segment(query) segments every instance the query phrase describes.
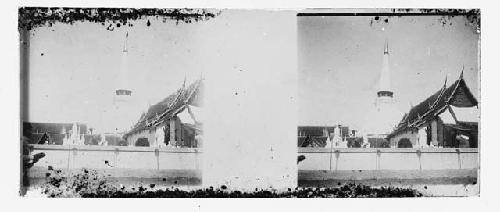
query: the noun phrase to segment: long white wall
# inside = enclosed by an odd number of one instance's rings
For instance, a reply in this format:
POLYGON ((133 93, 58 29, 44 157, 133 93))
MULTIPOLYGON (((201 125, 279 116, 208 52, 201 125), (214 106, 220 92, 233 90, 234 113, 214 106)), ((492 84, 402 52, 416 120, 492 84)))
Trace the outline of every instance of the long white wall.
POLYGON ((332 171, 341 170, 439 170, 462 169, 475 169, 479 168, 479 160, 478 149, 474 148, 463 148, 457 149, 453 148, 433 149, 416 149, 412 148, 404 149, 383 148, 379 149, 360 149, 353 148, 347 149, 335 149, 303 148, 299 148, 298 155, 303 155, 307 158, 298 164, 298 170, 328 170, 332 171))
MULTIPOLYGON (((172 170, 184 172, 185 171, 201 174, 202 164, 202 154, 201 149, 193 148, 165 149, 157 149, 153 147, 125 147, 103 146, 68 146, 46 145, 34 145, 34 153, 43 152, 47 155, 35 164, 35 169, 46 170, 49 165, 56 169, 71 170, 84 168, 114 171, 119 170, 137 170, 126 174, 120 173, 119 175, 133 176, 139 173, 144 178, 150 175, 141 173, 152 173, 156 176, 160 172, 172 170)), ((479 166, 478 149, 473 148, 447 149, 371 149, 339 148, 335 149, 311 148, 299 148, 298 155, 303 155, 307 158, 298 164, 298 170, 328 170, 332 171, 341 170, 439 170, 462 169, 477 169, 479 166)))
POLYGON ((43 170, 47 170, 48 166, 52 166, 54 169, 71 170, 76 170, 84 168, 103 170, 112 173, 118 177, 152 177, 148 175, 159 175, 160 172, 173 171, 184 173, 189 172, 193 175, 198 177, 201 172, 201 154, 200 150, 195 148, 169 149, 157 149, 153 147, 96 146, 69 146, 47 145, 34 145, 34 149, 33 153, 44 152, 45 156, 34 165, 32 173, 32 177, 40 177, 44 174, 43 170))

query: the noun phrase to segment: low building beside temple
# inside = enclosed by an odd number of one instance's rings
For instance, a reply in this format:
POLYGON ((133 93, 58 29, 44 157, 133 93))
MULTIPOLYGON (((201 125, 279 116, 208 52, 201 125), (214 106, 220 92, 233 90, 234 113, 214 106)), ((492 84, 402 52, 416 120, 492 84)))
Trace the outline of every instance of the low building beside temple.
POLYGON ((402 119, 393 132, 388 135, 388 139, 392 147, 411 147, 415 148, 422 147, 466 148, 478 148, 478 131, 479 113, 478 102, 467 86, 462 73, 459 78, 451 86, 447 87, 445 83, 442 88, 419 104, 411 108, 409 112, 404 115, 402 119))
POLYGON ((355 134, 355 130, 350 131, 348 126, 336 125, 332 126, 298 126, 298 147, 303 147, 326 148, 330 148, 329 144, 336 148, 344 148, 351 147, 349 141, 354 143, 355 134))
POLYGON ((25 136, 30 144, 36 144, 59 145, 84 145, 86 138, 92 135, 92 128, 88 128, 86 124, 82 123, 51 123, 29 122, 23 122, 23 136, 25 136))

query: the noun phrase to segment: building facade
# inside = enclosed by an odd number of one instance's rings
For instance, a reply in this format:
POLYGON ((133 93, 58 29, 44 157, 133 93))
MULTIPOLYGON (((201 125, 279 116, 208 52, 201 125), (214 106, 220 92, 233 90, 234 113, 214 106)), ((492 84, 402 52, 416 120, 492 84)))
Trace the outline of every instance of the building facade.
POLYGON ((393 132, 387 137, 393 147, 423 147, 466 148, 478 148, 478 131, 479 113, 478 102, 471 92, 463 78, 463 71, 458 80, 448 87, 446 85, 446 81, 441 89, 417 105, 413 107, 405 114, 400 122, 393 132))
POLYGON ((355 135, 353 134, 355 131, 351 131, 348 126, 337 125, 333 126, 298 126, 298 147, 303 147, 326 148, 332 147, 335 148, 345 148, 349 147, 348 140, 352 140, 355 135))
POLYGON ((80 123, 45 123, 27 122, 23 122, 23 134, 27 139, 29 143, 34 144, 61 145, 84 145, 86 140, 92 133, 91 128, 88 128, 86 124, 80 123))
POLYGON ((130 131, 125 134, 124 138, 130 146, 137 146, 172 147, 185 147, 190 148, 201 147, 202 139, 202 122, 203 117, 201 108, 202 102, 203 81, 200 79, 188 86, 184 85, 174 93, 170 95, 163 100, 156 104, 151 106, 146 112, 142 114, 139 120, 130 131))

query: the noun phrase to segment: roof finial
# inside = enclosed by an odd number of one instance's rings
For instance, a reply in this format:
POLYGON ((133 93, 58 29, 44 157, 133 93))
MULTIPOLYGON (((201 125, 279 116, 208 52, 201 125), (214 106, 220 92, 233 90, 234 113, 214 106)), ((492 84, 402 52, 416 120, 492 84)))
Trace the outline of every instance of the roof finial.
POLYGON ((389 54, 389 52, 388 41, 386 37, 385 41, 384 54, 389 54))
POLYGON ((126 37, 124 43, 123 52, 128 52, 128 30, 126 33, 126 37))
POLYGON ((465 65, 463 65, 461 73, 459 78, 462 79, 463 78, 464 66, 465 65))

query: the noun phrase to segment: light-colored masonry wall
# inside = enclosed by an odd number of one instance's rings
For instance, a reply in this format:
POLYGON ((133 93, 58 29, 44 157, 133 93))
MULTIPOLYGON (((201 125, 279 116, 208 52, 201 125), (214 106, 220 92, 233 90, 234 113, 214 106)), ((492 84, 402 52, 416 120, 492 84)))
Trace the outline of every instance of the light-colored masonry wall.
POLYGON ((329 170, 333 171, 340 170, 439 170, 462 169, 475 169, 479 168, 479 162, 478 149, 474 148, 463 148, 457 149, 453 148, 433 149, 429 148, 417 149, 413 148, 403 149, 384 148, 380 149, 335 149, 299 148, 299 155, 303 155, 307 158, 298 164, 298 170, 329 170))
POLYGON ((187 173, 188 177, 200 177, 202 164, 200 150, 195 148, 169 149, 158 149, 151 147, 103 146, 68 146, 46 145, 33 145, 34 149, 33 153, 44 152, 46 156, 38 161, 32 169, 30 177, 43 177, 48 167, 51 166, 55 169, 68 170, 78 170, 83 168, 103 170, 107 173, 111 173, 114 177, 158 177, 165 173, 165 171, 172 173, 173 172, 182 177, 187 173))
MULTIPOLYGON (((70 170, 77 170, 83 168, 105 170, 117 177, 156 177, 169 171, 173 171, 182 177, 186 174, 195 177, 200 177, 202 164, 202 156, 201 149, 193 148, 165 149, 158 149, 151 147, 123 147, 101 146, 67 146, 45 145, 34 145, 34 153, 43 152, 47 155, 34 165, 34 170, 39 170, 32 173, 32 177, 43 177, 49 165, 55 169, 70 170)), ((359 149, 349 148, 341 149, 299 148, 298 155, 303 155, 307 158, 298 164, 298 170, 328 170, 332 171, 341 170, 439 170, 462 169, 479 169, 478 149, 473 148, 447 149, 359 149)))

